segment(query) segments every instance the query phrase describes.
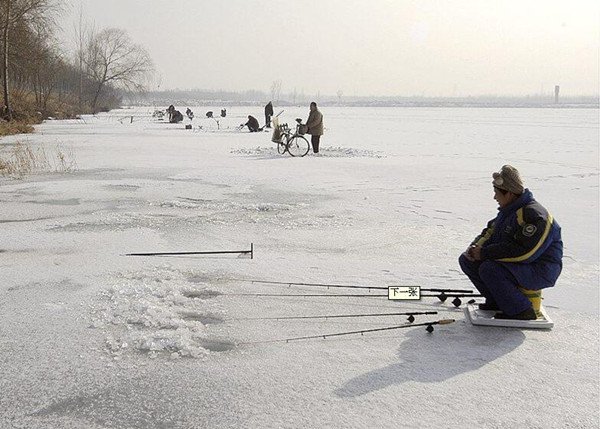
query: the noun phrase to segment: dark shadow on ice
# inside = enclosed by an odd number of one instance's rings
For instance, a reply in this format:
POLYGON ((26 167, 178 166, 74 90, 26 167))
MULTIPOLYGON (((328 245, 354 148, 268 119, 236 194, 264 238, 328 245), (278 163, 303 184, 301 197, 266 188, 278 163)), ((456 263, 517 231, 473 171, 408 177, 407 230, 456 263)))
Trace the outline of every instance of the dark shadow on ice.
POLYGON ((437 383, 467 372, 474 371, 511 352, 523 343, 525 336, 521 331, 512 329, 485 328, 481 329, 469 327, 452 331, 452 325, 448 328, 437 328, 433 334, 428 334, 420 329, 416 328, 406 333, 407 339, 401 343, 398 354, 400 362, 355 377, 333 392, 339 397, 356 397, 394 385, 410 381, 437 383))
POLYGON ((235 401, 227 401, 230 391, 240 387, 226 378, 215 376, 198 371, 197 375, 193 374, 185 378, 173 378, 168 374, 146 373, 143 378, 126 378, 105 383, 108 387, 97 390, 89 388, 60 398, 27 415, 35 423, 34 427, 65 427, 65 421, 72 422, 68 427, 87 428, 125 428, 136 429, 159 428, 197 428, 244 427, 241 420, 241 412, 235 401))
MULTIPOLYGON (((222 255, 152 255, 151 258, 184 259, 200 259, 204 260, 209 259, 213 259, 217 260, 224 259, 246 259, 251 260, 250 256, 243 254, 237 255, 239 254, 226 254, 222 255)), ((126 256, 125 254, 120 256, 126 256)))
POLYGON ((32 200, 30 201, 23 201, 26 203, 38 204, 57 205, 67 206, 80 205, 80 199, 78 198, 72 198, 68 199, 62 199, 64 200, 56 199, 51 199, 39 201, 32 200))
POLYGON ((13 223, 30 222, 34 222, 42 220, 47 220, 60 218, 62 216, 49 216, 45 217, 36 218, 22 219, 0 219, 0 223, 13 223))

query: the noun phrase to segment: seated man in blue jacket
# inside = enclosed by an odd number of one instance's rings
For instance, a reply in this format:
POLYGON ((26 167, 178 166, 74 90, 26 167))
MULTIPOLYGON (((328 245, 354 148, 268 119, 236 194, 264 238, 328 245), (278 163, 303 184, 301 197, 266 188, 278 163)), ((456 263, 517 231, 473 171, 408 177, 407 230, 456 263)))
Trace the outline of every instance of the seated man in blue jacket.
POLYGON ((516 168, 505 164, 500 171, 493 174, 494 199, 499 203, 499 213, 473 241, 469 247, 459 258, 460 267, 486 300, 479 309, 502 311, 494 315, 496 319, 534 320, 537 316, 529 300, 518 288, 537 290, 553 286, 561 273, 563 249, 560 226, 542 205, 537 202, 529 189, 524 189, 520 175, 516 168))

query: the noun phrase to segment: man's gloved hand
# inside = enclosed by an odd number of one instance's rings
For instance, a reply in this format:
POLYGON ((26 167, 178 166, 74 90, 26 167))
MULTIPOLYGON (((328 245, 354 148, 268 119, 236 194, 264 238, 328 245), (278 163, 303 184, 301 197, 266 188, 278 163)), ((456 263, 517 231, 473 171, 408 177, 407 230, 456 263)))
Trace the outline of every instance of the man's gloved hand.
POLYGON ((475 245, 473 245, 468 248, 468 256, 473 259, 472 260, 476 261, 480 261, 482 260, 481 255, 481 246, 475 245))

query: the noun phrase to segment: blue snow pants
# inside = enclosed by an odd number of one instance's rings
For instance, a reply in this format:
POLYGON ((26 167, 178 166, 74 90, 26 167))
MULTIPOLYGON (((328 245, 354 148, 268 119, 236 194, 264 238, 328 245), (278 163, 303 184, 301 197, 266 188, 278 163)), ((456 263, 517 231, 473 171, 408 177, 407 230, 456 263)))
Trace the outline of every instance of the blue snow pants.
POLYGON ((492 261, 470 261, 463 254, 459 258, 459 263, 462 270, 471 281, 479 292, 486 298, 486 302, 491 303, 496 303, 499 308, 507 315, 511 316, 522 312, 532 307, 531 303, 527 297, 518 289, 519 282, 507 267, 502 262, 492 261))

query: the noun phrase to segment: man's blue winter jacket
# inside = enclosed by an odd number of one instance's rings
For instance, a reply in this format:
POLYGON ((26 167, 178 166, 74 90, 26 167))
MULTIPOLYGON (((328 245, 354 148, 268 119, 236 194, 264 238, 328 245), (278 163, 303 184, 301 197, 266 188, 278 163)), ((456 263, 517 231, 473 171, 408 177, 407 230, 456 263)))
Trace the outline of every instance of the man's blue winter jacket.
POLYGON ((535 290, 553 286, 561 272, 562 266, 563 244, 561 238, 561 228, 545 208, 534 199, 532 193, 526 188, 522 195, 507 207, 500 208, 497 217, 489 222, 487 226, 477 238, 471 243, 482 246, 481 256, 483 260, 494 260, 500 262, 510 270, 522 287, 535 290))

